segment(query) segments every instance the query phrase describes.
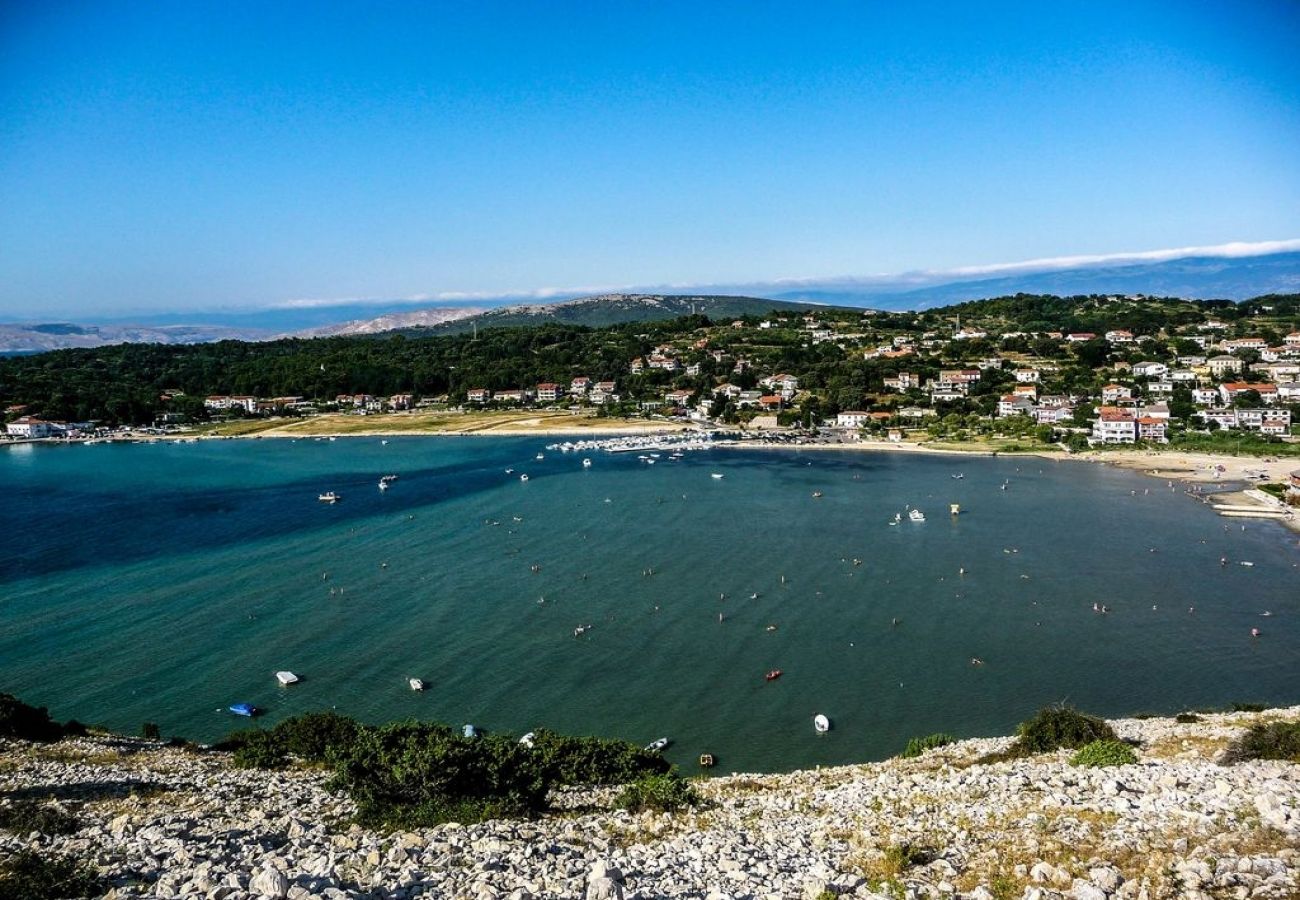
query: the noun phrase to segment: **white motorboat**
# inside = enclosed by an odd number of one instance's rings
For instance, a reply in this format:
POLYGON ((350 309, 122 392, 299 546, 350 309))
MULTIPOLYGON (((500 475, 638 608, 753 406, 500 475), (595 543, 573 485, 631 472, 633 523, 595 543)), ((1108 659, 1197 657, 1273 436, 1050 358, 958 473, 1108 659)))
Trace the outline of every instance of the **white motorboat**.
POLYGON ((924 514, 918 509, 914 508, 909 511, 908 516, 911 521, 916 522, 924 522, 926 519, 924 514))
POLYGON ((669 738, 665 737, 661 737, 647 745, 644 749, 647 752, 660 752, 667 748, 671 742, 669 738))
POLYGON ((473 724, 464 724, 462 731, 463 737, 468 738, 474 738, 478 736, 478 732, 476 728, 473 724))
POLYGON ((317 496, 320 502, 330 503, 331 504, 337 502, 341 497, 333 491, 330 491, 317 496))
POLYGON ((525 473, 519 476, 519 480, 522 482, 527 482, 529 479, 529 475, 525 473))
POLYGON ((813 722, 815 730, 819 733, 825 733, 829 731, 831 727, 830 719, 822 714, 818 714, 814 716, 813 722))
POLYGON ((275 677, 280 684, 285 686, 297 683, 300 679, 295 673, 286 670, 275 673, 275 677))
POLYGON ((535 736, 535 732, 530 731, 521 737, 518 743, 521 745, 530 749, 534 748, 535 736))
POLYGON ((535 458, 539 461, 543 460, 545 458, 543 453, 538 453, 535 458))
POLYGON ((384 491, 388 490, 389 486, 388 482, 381 479, 378 483, 379 490, 384 491))
POLYGON ((711 478, 718 480, 724 479, 724 473, 711 473, 711 478))
POLYGON ((414 691, 423 691, 425 688, 425 683, 419 678, 413 677, 408 680, 409 687, 414 691))
POLYGON ((582 459, 582 466, 585 468, 591 468, 593 462, 588 458, 582 459))

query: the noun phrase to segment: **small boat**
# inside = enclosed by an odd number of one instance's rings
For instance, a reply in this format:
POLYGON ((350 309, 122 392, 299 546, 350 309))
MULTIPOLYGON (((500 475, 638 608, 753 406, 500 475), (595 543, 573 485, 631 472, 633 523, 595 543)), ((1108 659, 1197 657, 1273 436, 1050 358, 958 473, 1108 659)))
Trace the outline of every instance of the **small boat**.
POLYGON ((829 731, 831 727, 830 721, 824 714, 816 714, 813 719, 814 728, 819 733, 825 733, 829 731))
POLYGON ((381 477, 380 482, 391 482, 396 480, 400 477, 396 474, 387 474, 382 476, 381 477))
POLYGON ((1256 564, 1250 561, 1243 561, 1239 562, 1240 566, 1248 567, 1252 567, 1256 564))
POLYGON ((229 711, 237 715, 253 718, 259 711, 252 703, 237 703, 229 706, 229 711))
POLYGON ((811 496, 815 499, 819 499, 823 497, 823 491, 814 491, 811 496))
POLYGON ((720 480, 724 478, 724 473, 711 473, 711 478, 716 480, 720 480))
POLYGON ((544 459, 545 458, 543 453, 538 453, 535 458, 536 460, 540 461, 544 459))
POLYGON ((275 677, 280 684, 285 686, 297 683, 300 679, 296 674, 290 671, 284 670, 275 673, 275 677))
POLYGON ((961 511, 960 504, 952 503, 950 506, 950 515, 955 516, 959 515, 961 511))
POLYGON ((519 744, 527 748, 531 749, 534 747, 535 739, 535 732, 530 731, 522 736, 519 740, 519 744))
POLYGON ((378 483, 379 490, 384 491, 388 490, 389 486, 389 483, 381 479, 378 483))
POLYGON ((1256 628, 1251 628, 1251 637, 1260 637, 1261 633, 1260 629, 1256 628))
POLYGON ((509 475, 514 473, 514 469, 512 468, 508 468, 506 469, 505 470, 505 474, 509 475))
POLYGON ((702 753, 699 757, 699 765, 703 768, 710 768, 714 766, 716 762, 714 756, 709 753, 702 753))
POLYGON ((916 522, 923 522, 926 520, 924 514, 918 509, 913 508, 909 511, 908 516, 911 521, 916 522))
POLYGON ((414 691, 423 691, 425 688, 425 684, 422 679, 413 677, 408 680, 409 687, 414 691))
POLYGON ((318 495, 318 501, 332 504, 338 501, 341 497, 333 491, 330 491, 325 493, 318 495))
POLYGON ((582 464, 583 468, 591 468, 593 462, 589 459, 583 459, 582 464))
POLYGON ((476 728, 473 724, 464 724, 462 731, 463 737, 468 738, 474 738, 478 736, 478 732, 476 728))
POLYGON ((896 525, 900 524, 902 519, 901 514, 896 513, 894 517, 888 524, 891 525, 896 525))
POLYGON ((661 737, 647 745, 644 749, 645 752, 660 752, 667 748, 671 742, 669 738, 665 737, 661 737))
POLYGON ((775 669, 766 673, 765 678, 766 681, 773 681, 779 678, 783 675, 783 671, 779 669, 775 669))
POLYGON ((955 480, 959 480, 964 478, 964 473, 957 473, 950 476, 955 480))
POLYGON ((524 473, 519 476, 519 480, 522 482, 526 482, 530 479, 527 473, 524 473))
POLYGON ((381 446, 385 446, 389 443, 388 440, 384 439, 385 440, 381 440, 381 446))

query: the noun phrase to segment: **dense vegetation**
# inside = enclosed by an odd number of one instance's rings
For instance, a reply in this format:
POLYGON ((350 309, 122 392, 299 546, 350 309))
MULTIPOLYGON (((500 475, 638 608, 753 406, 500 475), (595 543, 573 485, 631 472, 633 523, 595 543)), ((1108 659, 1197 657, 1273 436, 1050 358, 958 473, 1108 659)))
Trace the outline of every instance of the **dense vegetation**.
POLYGON ((1062 748, 1077 749, 1098 741, 1118 741, 1117 736, 1111 727, 1102 719, 1079 712, 1067 706, 1056 706, 1041 709, 1029 720, 1020 724, 1017 729, 1017 739, 1014 749, 1020 756, 1049 752, 1062 748))
POLYGON ((1253 726, 1246 733, 1229 747, 1225 758, 1227 762, 1238 762, 1259 759, 1279 760, 1300 763, 1300 722, 1277 721, 1264 725, 1253 726))
POLYGON ((955 742, 956 738, 950 734, 944 733, 936 733, 922 737, 914 737, 910 739, 901 754, 901 758, 913 758, 918 757, 928 750, 948 745, 955 742))
POLYGON ((1131 746, 1119 740, 1098 740, 1084 745, 1070 758, 1070 765, 1095 768, 1132 764, 1137 762, 1137 755, 1131 746))
POLYGON ((10 694, 0 692, 0 738, 13 738, 41 742, 57 741, 65 735, 66 727, 52 720, 46 707, 34 707, 22 702, 10 694))
POLYGON ((448 821, 471 822, 500 817, 530 816, 544 810, 550 790, 569 785, 631 783, 648 808, 690 802, 693 796, 660 755, 622 741, 564 736, 545 730, 537 730, 529 747, 510 735, 489 734, 471 738, 443 724, 410 721, 369 727, 332 712, 293 717, 268 730, 237 731, 217 746, 234 752, 235 765, 276 769, 289 764, 291 758, 328 766, 334 773, 332 787, 348 792, 358 805, 358 820, 370 826, 413 828, 448 821))
POLYGON ((82 862, 66 856, 24 849, 9 854, 0 859, 0 900, 63 900, 67 898, 93 897, 101 895, 105 886, 93 868, 82 862))

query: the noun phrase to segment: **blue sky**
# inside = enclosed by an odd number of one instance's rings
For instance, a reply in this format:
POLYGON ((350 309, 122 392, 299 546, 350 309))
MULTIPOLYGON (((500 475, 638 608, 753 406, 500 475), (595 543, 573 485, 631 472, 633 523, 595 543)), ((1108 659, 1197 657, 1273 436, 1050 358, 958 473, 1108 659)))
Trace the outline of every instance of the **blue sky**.
POLYGON ((712 284, 939 269, 1027 259, 1300 238, 1300 3, 1268 3, 494 3, 0 2, 0 313, 17 316, 270 306, 293 300, 513 293, 555 288, 712 284))

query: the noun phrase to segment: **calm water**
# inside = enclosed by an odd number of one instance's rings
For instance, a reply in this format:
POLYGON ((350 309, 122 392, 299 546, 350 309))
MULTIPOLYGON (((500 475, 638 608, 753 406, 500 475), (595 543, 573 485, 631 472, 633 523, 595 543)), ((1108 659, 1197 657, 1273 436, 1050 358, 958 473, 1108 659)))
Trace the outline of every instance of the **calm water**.
POLYGON ((219 710, 244 700, 268 710, 263 722, 330 706, 368 721, 423 717, 519 732, 543 725, 566 732, 676 741, 667 755, 691 768, 699 751, 714 752, 723 770, 771 770, 879 758, 898 751, 909 736, 943 729, 964 736, 1004 733, 1039 705, 1062 700, 1108 715, 1250 701, 1291 704, 1300 699, 1300 556, 1295 535, 1272 523, 1231 524, 1159 481, 1123 471, 1068 462, 816 452, 715 450, 647 466, 632 455, 596 454, 588 471, 572 453, 535 461, 541 439, 373 439, 6 448, 0 457, 0 688, 70 717, 134 732, 146 719, 192 739, 211 740, 243 722, 219 710), (909 503, 929 513, 926 523, 886 524, 909 503), (303 676, 300 685, 280 689, 271 674, 286 667, 303 676), (810 725, 816 711, 832 717, 834 730, 819 737, 810 725), (376 488, 381 473, 402 476, 386 494, 376 488), (325 489, 345 496, 335 507, 316 502, 325 489), (420 696, 405 685, 413 675, 431 687, 420 696))

